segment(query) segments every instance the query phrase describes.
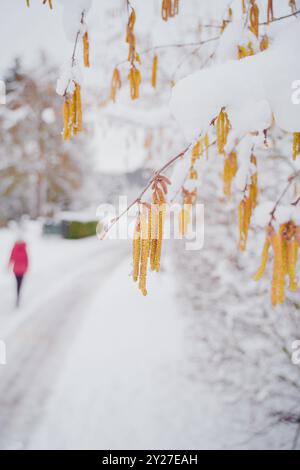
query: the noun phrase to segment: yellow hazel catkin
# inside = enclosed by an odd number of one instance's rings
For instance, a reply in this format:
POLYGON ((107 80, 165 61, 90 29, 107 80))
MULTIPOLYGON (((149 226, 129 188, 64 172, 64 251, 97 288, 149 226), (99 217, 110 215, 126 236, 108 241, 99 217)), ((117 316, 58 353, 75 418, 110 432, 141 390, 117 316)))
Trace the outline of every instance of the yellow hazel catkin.
POLYGON ((168 19, 178 15, 179 11, 179 0, 162 0, 162 11, 161 9, 162 18, 164 21, 168 21, 168 19))
POLYGON ((132 66, 128 75, 128 79, 130 83, 130 91, 131 99, 134 100, 139 98, 139 89, 141 82, 141 75, 139 70, 134 66, 132 66))
POLYGON ((148 295, 146 284, 147 280, 147 276, 148 260, 150 247, 149 232, 147 220, 146 209, 143 207, 141 215, 141 253, 140 257, 139 280, 139 288, 144 296, 148 295))
POLYGON ((141 223, 137 222, 134 233, 133 244, 133 278, 134 282, 137 282, 139 277, 140 253, 141 255, 141 241, 140 224, 141 223))
POLYGON ((236 152, 232 151, 229 155, 225 157, 224 162, 223 188, 224 195, 228 197, 231 195, 232 182, 237 172, 237 156, 236 152))
POLYGON ((259 34, 259 9, 257 5, 255 0, 250 0, 251 5, 250 12, 250 26, 249 28, 252 33, 258 38, 259 34))
POLYGON ((68 98, 65 98, 63 106, 63 117, 64 123, 63 136, 64 140, 69 140, 71 136, 70 133, 70 102, 68 98))
POLYGON ((217 119, 216 127, 218 152, 222 154, 224 153, 224 149, 227 142, 228 135, 230 130, 230 124, 228 116, 226 112, 222 109, 217 119))
POLYGON ((88 68, 90 67, 89 52, 89 39, 88 32, 86 31, 83 37, 83 47, 84 65, 87 69, 88 68))
POLYGON ((164 196, 161 194, 158 205, 158 218, 157 239, 157 243, 155 255, 155 262, 154 260, 155 267, 155 271, 158 272, 160 271, 161 263, 162 245, 164 234, 164 228, 165 216, 166 206, 164 196))
POLYGON ((184 205, 179 214, 179 232, 181 236, 185 236, 187 233, 188 228, 191 221, 190 206, 188 206, 184 205))
POLYGON ((296 160, 297 156, 300 155, 300 132, 298 132, 293 134, 293 160, 296 160))
POLYGON ((121 87, 121 78, 119 70, 116 67, 113 72, 111 83, 110 99, 114 102, 116 101, 117 92, 121 87))
POLYGON ((271 293, 271 302, 274 307, 283 303, 285 299, 284 279, 283 258, 282 248, 281 237, 280 233, 274 233, 271 237, 271 242, 273 249, 274 256, 273 265, 273 271, 271 293))
POLYGON ((153 88, 156 88, 157 82, 157 74, 158 58, 156 54, 153 59, 152 67, 151 84, 153 88))
POLYGON ((292 292, 296 292, 298 288, 298 283, 296 270, 298 254, 298 244, 296 240, 291 240, 287 242, 287 267, 289 279, 289 288, 292 292))
POLYGON ((265 273, 266 268, 269 257, 269 252, 270 246, 271 246, 269 237, 267 236, 265 241, 261 257, 261 264, 259 268, 254 276, 254 280, 257 281, 258 281, 262 278, 264 273, 265 273))

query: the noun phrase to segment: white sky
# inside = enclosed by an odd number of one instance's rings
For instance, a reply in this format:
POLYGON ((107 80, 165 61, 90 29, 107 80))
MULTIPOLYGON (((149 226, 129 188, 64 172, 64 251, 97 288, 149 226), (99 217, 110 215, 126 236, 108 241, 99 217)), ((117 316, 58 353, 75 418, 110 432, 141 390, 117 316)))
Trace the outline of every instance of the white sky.
POLYGON ((55 2, 55 10, 51 11, 47 5, 43 5, 40 0, 31 0, 31 7, 27 8, 25 0, 0 0, 0 38, 1 44, 0 67, 0 74, 3 74, 3 70, 11 64, 14 57, 21 56, 25 64, 33 64, 40 50, 46 50, 54 61, 59 64, 64 62, 72 48, 72 44, 67 41, 63 30, 62 21, 62 9, 59 2, 55 2))

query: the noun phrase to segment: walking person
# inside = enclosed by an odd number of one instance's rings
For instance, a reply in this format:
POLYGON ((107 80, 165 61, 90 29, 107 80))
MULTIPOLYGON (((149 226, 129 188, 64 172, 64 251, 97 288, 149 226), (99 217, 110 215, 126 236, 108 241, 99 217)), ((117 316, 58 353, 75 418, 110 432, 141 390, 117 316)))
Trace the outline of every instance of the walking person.
POLYGON ((27 252, 26 243, 22 240, 17 240, 13 247, 10 257, 9 261, 9 265, 12 265, 14 274, 16 278, 17 293, 16 302, 16 306, 19 307, 20 301, 20 295, 23 281, 26 273, 28 269, 28 256, 27 252))

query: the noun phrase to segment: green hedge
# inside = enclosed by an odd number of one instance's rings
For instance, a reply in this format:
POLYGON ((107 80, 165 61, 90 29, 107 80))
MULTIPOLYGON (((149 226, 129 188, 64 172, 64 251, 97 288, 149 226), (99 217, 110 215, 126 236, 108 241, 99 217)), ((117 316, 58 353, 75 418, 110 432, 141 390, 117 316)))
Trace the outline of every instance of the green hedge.
POLYGON ((96 230, 98 222, 96 221, 85 222, 71 221, 62 221, 62 227, 63 237, 67 239, 80 239, 93 236, 96 236, 96 230))

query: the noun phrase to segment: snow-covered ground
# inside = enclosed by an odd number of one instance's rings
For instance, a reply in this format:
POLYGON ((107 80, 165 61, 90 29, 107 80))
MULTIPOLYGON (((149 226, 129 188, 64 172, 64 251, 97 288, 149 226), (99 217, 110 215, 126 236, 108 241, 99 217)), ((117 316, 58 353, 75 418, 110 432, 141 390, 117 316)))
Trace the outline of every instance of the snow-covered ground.
MULTIPOLYGON (((72 241, 40 237, 38 230, 31 230, 27 237, 30 251, 31 269, 25 284, 22 308, 18 311, 13 308, 14 279, 10 273, 1 272, 1 300, 3 306, 0 315, 0 339, 5 340, 7 347, 7 365, 0 367, 0 449, 118 449, 150 448, 159 449, 205 449, 243 447, 251 446, 246 439, 249 434, 247 419, 238 405, 227 405, 209 388, 190 355, 195 339, 191 333, 192 324, 190 316, 180 308, 178 288, 169 256, 165 256, 165 266, 160 276, 153 276, 150 281, 148 298, 142 297, 130 277, 129 243, 113 241, 100 242, 95 239, 72 241)), ((1 230, 0 234, 1 244, 1 266, 5 268, 9 247, 15 236, 10 232, 1 230)), ((257 447, 264 447, 264 442, 258 438, 257 447)))
MULTIPOLYGON (((7 364, 0 367, 0 448, 103 448, 200 448, 224 446, 220 424, 214 426, 220 410, 215 401, 201 395, 201 379, 191 378, 191 369, 186 354, 186 321, 177 308, 175 287, 169 262, 160 277, 153 277, 150 283, 150 296, 146 299, 142 297, 130 279, 129 243, 110 241, 102 243, 93 238, 77 242, 40 237, 39 232, 32 229, 27 237, 32 265, 24 287, 23 305, 19 311, 13 308, 14 279, 10 273, 1 272, 1 339, 5 340, 7 348, 7 364)), ((13 232, 1 230, 1 267, 6 266, 9 248, 14 238, 13 232)))
POLYGON ((2 269, 0 288, 1 292, 0 339, 6 343, 7 353, 7 364, 0 367, 0 440, 3 447, 24 447, 36 422, 42 416, 48 397, 55 388, 59 373, 64 370, 64 361, 66 353, 78 333, 88 311, 88 305, 91 299, 104 284, 105 280, 126 254, 125 245, 111 246, 108 242, 104 248, 95 238, 75 242, 41 237, 38 226, 32 227, 27 236, 31 267, 25 282, 21 308, 17 311, 14 306, 15 281, 11 272, 5 272, 10 249, 15 237, 14 232, 1 230, 1 265, 2 269))

